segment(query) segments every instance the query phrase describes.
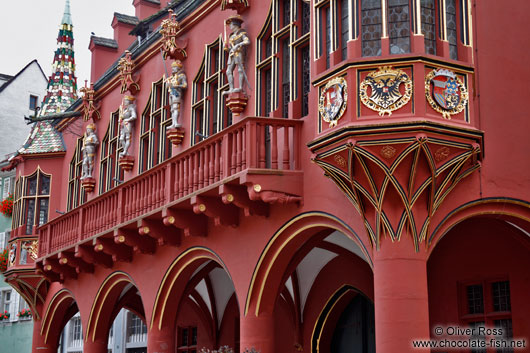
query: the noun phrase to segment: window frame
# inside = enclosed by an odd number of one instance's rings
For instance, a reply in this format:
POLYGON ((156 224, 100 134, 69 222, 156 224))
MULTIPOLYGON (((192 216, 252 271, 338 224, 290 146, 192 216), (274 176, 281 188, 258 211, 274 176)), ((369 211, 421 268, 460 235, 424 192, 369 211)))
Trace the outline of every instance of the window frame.
POLYGON ((148 100, 142 112, 140 123, 139 146, 138 151, 139 157, 138 170, 138 174, 144 173, 152 168, 168 159, 172 157, 172 144, 170 140, 166 138, 166 130, 172 124, 169 103, 169 95, 166 84, 163 77, 152 83, 150 95, 148 100))
POLYGON ((123 170, 119 166, 119 155, 123 148, 119 142, 119 111, 117 110, 111 114, 108 127, 101 145, 99 181, 99 193, 102 194, 110 190, 119 185, 119 181, 123 180, 124 174, 123 170))
POLYGON ((14 204, 12 216, 12 230, 24 226, 25 226, 24 235, 31 235, 35 234, 35 229, 45 223, 49 220, 49 204, 52 186, 52 175, 44 173, 38 166, 37 169, 31 174, 27 176, 22 176, 17 179, 15 183, 15 189, 14 204), (33 215, 32 232, 29 234, 27 230, 28 226, 27 214, 28 210, 26 205, 32 200, 34 200, 33 215), (41 224, 39 219, 41 208, 41 201, 47 200, 46 209, 45 221, 41 224), (28 182, 34 178, 36 179, 35 190, 35 195, 26 195, 28 188, 28 182), (48 178, 48 188, 47 193, 41 193, 41 178, 48 178))
POLYGON ((85 190, 81 186, 82 165, 83 161, 82 153, 83 141, 83 137, 77 138, 76 149, 69 165, 69 170, 67 188, 67 212, 72 210, 80 206, 86 202, 87 198, 87 194, 85 190))

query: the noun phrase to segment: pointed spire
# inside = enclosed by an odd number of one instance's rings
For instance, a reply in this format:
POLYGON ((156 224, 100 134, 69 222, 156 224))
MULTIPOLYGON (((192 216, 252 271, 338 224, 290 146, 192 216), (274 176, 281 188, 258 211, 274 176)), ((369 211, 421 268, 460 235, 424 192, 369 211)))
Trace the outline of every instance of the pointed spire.
POLYGON ((71 19, 70 8, 70 1, 66 0, 64 13, 57 38, 57 48, 55 52, 52 67, 52 73, 49 79, 46 96, 45 94, 39 115, 43 115, 52 114, 65 111, 77 98, 77 79, 75 75, 75 71, 73 27, 71 19))
POLYGON ((63 15, 62 24, 65 24, 72 25, 72 23, 70 11, 70 1, 68 0, 66 0, 65 5, 64 13, 63 15))

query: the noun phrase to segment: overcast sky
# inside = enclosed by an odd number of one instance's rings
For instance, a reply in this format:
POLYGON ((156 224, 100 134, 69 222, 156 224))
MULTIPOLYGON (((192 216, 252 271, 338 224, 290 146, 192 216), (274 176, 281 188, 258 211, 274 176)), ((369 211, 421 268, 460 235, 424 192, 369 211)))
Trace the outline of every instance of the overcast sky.
MULTIPOLYGON (((0 62, 0 73, 14 75, 33 59, 37 59, 46 75, 50 75, 59 27, 64 11, 65 0, 0 0, 0 45, 1 49, 0 62)), ((78 88, 84 86, 85 79, 89 81, 91 53, 88 48, 91 31, 98 36, 113 38, 113 30, 111 26, 114 11, 134 16, 133 0, 70 0, 74 35, 74 45, 76 65, 76 75, 78 79, 78 88)))

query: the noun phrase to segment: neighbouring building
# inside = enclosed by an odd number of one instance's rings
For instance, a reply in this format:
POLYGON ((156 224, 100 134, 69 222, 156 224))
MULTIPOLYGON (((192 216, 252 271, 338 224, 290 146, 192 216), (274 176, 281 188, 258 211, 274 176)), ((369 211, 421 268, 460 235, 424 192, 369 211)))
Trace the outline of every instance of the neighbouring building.
MULTIPOLYGON (((47 80, 37 60, 33 60, 13 76, 0 74, 0 123, 3 133, 3 138, 0 142, 0 169, 5 167, 9 164, 7 160, 15 154, 17 149, 27 138, 31 128, 25 119, 35 115, 38 110, 39 103, 45 95, 47 80)), ((29 308, 24 299, 4 281, 4 277, 0 275, 0 311, 9 313, 9 318, 0 320, 0 339, 3 350, 31 353, 32 327, 31 316, 19 318, 18 314, 23 310, 29 308)), ((0 202, 5 200, 14 192, 15 170, 0 171, 0 202)), ((0 213, 0 252, 7 247, 11 229, 11 216, 0 213)))
MULTIPOLYGON (((482 352, 514 352, 529 344, 530 315, 530 193, 529 132, 525 109, 529 41, 528 1, 425 0, 134 0, 135 16, 113 14, 114 38, 90 37, 92 85, 83 88, 81 99, 70 94, 76 78, 71 71, 45 97, 49 107, 60 101, 64 109, 42 109, 32 137, 8 164, 16 170, 14 213, 6 278, 34 310, 33 352, 135 353, 192 353, 229 346, 236 352, 296 353, 448 351, 444 344, 459 344, 450 331, 456 327, 476 329, 463 338, 478 345, 500 341, 482 352), (414 348, 422 338, 438 348, 414 348)), ((63 19, 62 41, 72 43, 72 23, 63 19)), ((69 63, 74 56, 67 44, 60 63, 69 63)), ((462 352, 481 351, 466 346, 462 352)))

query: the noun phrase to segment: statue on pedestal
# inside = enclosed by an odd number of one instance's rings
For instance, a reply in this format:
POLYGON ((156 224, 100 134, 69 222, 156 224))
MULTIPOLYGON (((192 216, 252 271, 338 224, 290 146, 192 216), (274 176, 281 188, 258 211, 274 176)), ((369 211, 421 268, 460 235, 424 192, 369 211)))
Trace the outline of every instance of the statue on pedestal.
POLYGON ((119 157, 122 158, 128 155, 128 150, 130 146, 134 120, 137 118, 135 99, 134 97, 126 95, 124 98, 123 103, 120 107, 119 112, 119 116, 120 134, 119 139, 121 150, 119 157))
POLYGON ((168 128, 177 128, 181 126, 179 122, 180 111, 182 99, 183 92, 182 91, 187 88, 187 80, 186 75, 183 70, 183 63, 179 60, 177 60, 172 63, 172 75, 164 80, 168 86, 169 96, 169 100, 171 111, 171 115, 172 123, 168 128))
POLYGON ((82 156, 83 157, 82 164, 82 173, 81 180, 89 178, 92 178, 92 174, 94 166, 94 161, 97 145, 100 143, 95 132, 96 128, 94 124, 92 123, 86 126, 86 132, 83 139, 82 156))
POLYGON ((250 44, 250 40, 246 31, 240 27, 243 22, 242 16, 235 15, 228 18, 225 22, 229 27, 232 32, 229 37, 227 43, 225 39, 225 50, 229 51, 229 57, 227 62, 226 73, 230 89, 222 94, 227 94, 239 92, 244 92, 243 86, 245 83, 250 87, 246 73, 244 64, 245 62, 247 48, 250 44), (237 67, 239 77, 239 88, 234 87, 233 71, 237 67))

